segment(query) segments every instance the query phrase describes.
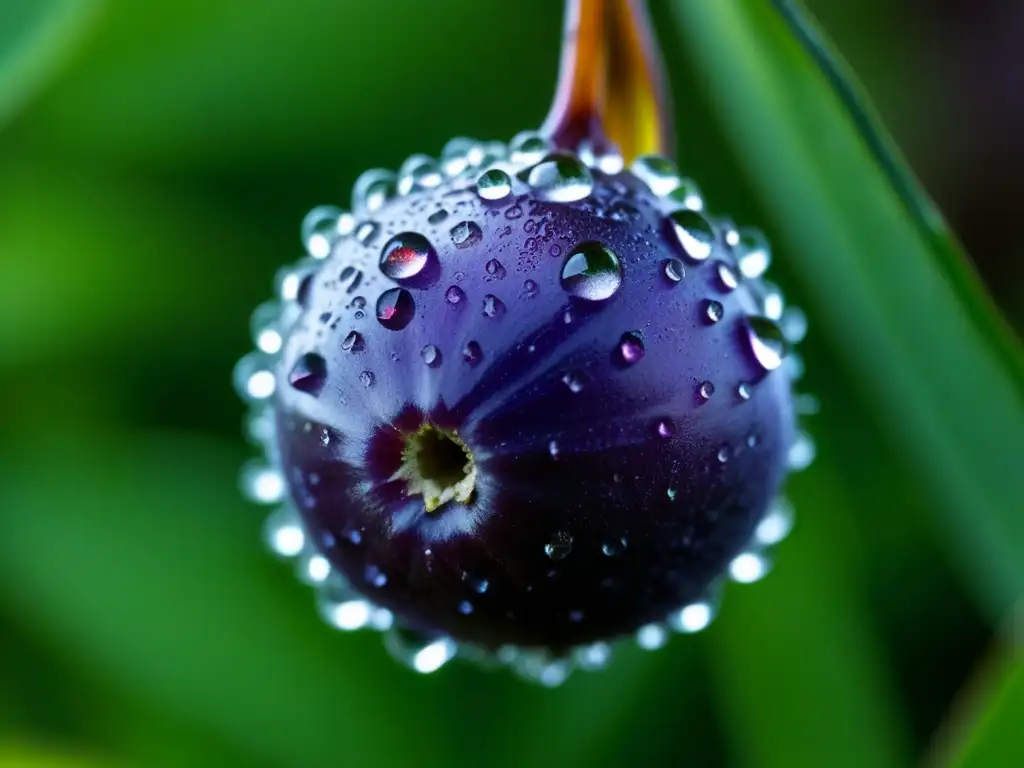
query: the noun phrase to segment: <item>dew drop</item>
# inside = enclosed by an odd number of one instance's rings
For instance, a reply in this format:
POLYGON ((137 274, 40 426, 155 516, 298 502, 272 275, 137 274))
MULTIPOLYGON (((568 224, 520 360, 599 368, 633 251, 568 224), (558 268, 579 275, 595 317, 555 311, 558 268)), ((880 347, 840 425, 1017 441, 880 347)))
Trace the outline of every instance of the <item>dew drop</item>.
POLYGON ((430 367, 438 367, 442 361, 442 356, 440 351, 437 346, 431 344, 423 347, 421 351, 421 357, 424 363, 430 367))
POLYGON ((655 431, 658 436, 664 439, 671 438, 675 433, 675 428, 673 422, 667 419, 662 419, 655 423, 655 431))
POLYGON ((753 316, 745 319, 744 323, 748 342, 755 359, 767 372, 777 369, 782 363, 788 351, 788 345, 780 328, 772 321, 764 317, 753 316))
POLYGON ((742 382, 737 385, 736 394, 743 401, 749 400, 752 394, 752 388, 750 384, 746 382, 742 382))
POLYGON ((440 223, 446 219, 449 215, 449 213, 445 208, 440 208, 429 216, 428 217, 428 223, 435 225, 440 223))
POLYGON ((327 371, 325 358, 316 353, 307 353, 299 357, 293 366, 288 378, 289 383, 294 389, 317 397, 327 381, 327 371))
POLYGON ((718 262, 717 267, 717 275, 719 283, 719 287, 725 292, 730 292, 736 289, 739 284, 739 280, 736 274, 730 266, 724 262, 718 262))
POLYGON ((468 572, 463 571, 462 580, 468 584, 473 591, 479 594, 483 594, 486 593, 489 587, 489 582, 487 579, 477 577, 468 572))
POLYGON ((420 154, 409 157, 402 165, 399 171, 397 183, 397 192, 401 195, 406 195, 417 189, 427 189, 439 186, 443 180, 441 170, 437 163, 428 156, 420 154))
POLYGON ((681 179, 679 185, 669 193, 668 198, 686 209, 702 212, 704 208, 703 196, 698 186, 690 179, 681 179))
POLYGON ((707 401, 712 397, 715 391, 715 387, 713 383, 709 381, 703 381, 698 387, 698 395, 702 400, 707 401))
POLYGON ((413 232, 405 232, 392 237, 384 246, 381 253, 379 266, 384 275, 396 281, 413 279, 422 274, 429 264, 437 258, 436 251, 424 236, 413 232))
POLYGON ((385 169, 371 169, 362 173, 355 183, 353 190, 352 207, 354 211, 371 213, 380 209, 391 198, 395 195, 395 174, 385 169))
POLYGON ((359 375, 359 381, 365 388, 369 388, 373 386, 375 382, 375 376, 372 372, 367 370, 368 371, 362 371, 359 375))
POLYGON ((511 192, 511 180, 507 173, 499 169, 491 169, 481 174, 477 181, 477 192, 480 197, 486 200, 493 201, 500 200, 508 196, 511 192))
POLYGON ((736 245, 739 252, 737 256, 737 265, 742 276, 747 279, 756 279, 765 273, 770 265, 771 259, 771 251, 766 237, 758 230, 751 228, 743 228, 738 231, 738 239, 736 245))
POLYGON ((344 215, 340 208, 332 206, 318 206, 310 211, 304 218, 301 226, 302 242, 307 251, 313 258, 324 259, 329 256, 334 245, 340 236, 339 223, 344 215))
POLYGON ((632 365, 640 361, 645 356, 645 348, 643 340, 638 331, 630 331, 623 334, 616 349, 620 361, 624 364, 628 366, 632 365))
POLYGON ((506 270, 503 264, 496 259, 490 259, 485 266, 485 271, 490 279, 504 279, 506 275, 506 270))
POLYGON ((400 330, 406 327, 412 319, 415 313, 415 303, 411 293, 403 288, 393 288, 382 293, 376 302, 376 316, 380 324, 390 330, 400 330))
POLYGON ((474 367, 482 361, 483 357, 483 352, 479 343, 475 341, 469 341, 463 349, 463 361, 474 367))
POLYGON ((718 323, 724 317, 724 309, 722 304, 716 300, 706 300, 704 312, 707 321, 712 324, 718 323))
POLYGON ((386 574, 373 564, 368 564, 364 570, 364 578, 366 582, 377 588, 381 588, 387 585, 388 580, 386 574))
POLYGON ((669 194, 679 186, 680 180, 676 166, 671 160, 659 155, 644 155, 635 159, 630 167, 631 172, 645 184, 655 196, 661 197, 669 194))
POLYGON ((558 531, 544 547, 544 552, 551 560, 558 561, 565 559, 570 554, 573 544, 573 537, 566 532, 558 531))
POLYGON ((469 221, 461 221, 450 229, 450 235, 453 243, 457 248, 462 249, 468 248, 478 243, 482 239, 483 235, 481 228, 475 222, 469 221))
POLYGON ((528 279, 523 282, 522 296, 525 298, 532 298, 536 296, 539 290, 538 284, 533 279, 528 279))
POLYGON ((696 263, 706 260, 713 252, 715 236, 715 231, 711 222, 700 213, 690 210, 681 210, 669 215, 676 236, 687 257, 696 263))
POLYGON ((283 340, 279 326, 281 322, 281 309, 275 301, 262 303, 252 314, 250 324, 253 341, 259 350, 269 355, 275 355, 282 349, 283 340))
POLYGON ((562 383, 574 394, 581 392, 583 390, 584 386, 582 377, 576 373, 565 373, 561 379, 562 383))
POLYGON ((348 333, 342 342, 342 350, 355 353, 362 351, 365 347, 364 339, 360 333, 353 330, 348 333))
POLYGON ((603 554, 608 557, 616 557, 622 554, 627 549, 627 539, 624 537, 613 538, 603 543, 601 549, 603 554))
POLYGON ((614 252, 598 242, 588 242, 579 246, 567 255, 561 271, 561 283, 566 292, 576 297, 590 301, 602 301, 611 298, 621 285, 623 276, 621 263, 614 252))
POLYGON ((452 305, 456 305, 463 301, 466 297, 465 292, 457 286, 452 285, 446 290, 445 298, 448 304, 452 305))
POLYGON ((669 282, 675 284, 679 283, 685 275, 685 268, 681 260, 674 258, 667 258, 662 263, 662 273, 669 282))
POLYGON ((515 163, 525 165, 530 165, 541 161, 548 152, 548 141, 543 137, 534 131, 524 131, 513 137, 509 144, 510 154, 510 160, 515 163))
POLYGON ((575 155, 560 152, 549 155, 530 170, 527 180, 539 199, 560 203, 575 202, 589 196, 593 189, 593 178, 588 168, 575 155))
POLYGON ((549 454, 553 459, 557 459, 560 453, 560 447, 556 441, 553 440, 548 443, 548 450, 549 454))
POLYGON ((493 319, 500 317, 505 311, 505 305, 501 300, 492 294, 488 294, 484 296, 483 307, 483 315, 488 318, 493 319))
POLYGON ((469 155, 479 146, 477 141, 464 137, 455 137, 447 142, 441 152, 441 165, 444 172, 450 176, 457 176, 469 167, 469 155))
POLYGON ((472 604, 469 600, 464 600, 459 603, 458 608, 459 613, 463 615, 471 615, 474 609, 472 604))
POLYGON ((729 461, 731 454, 729 448, 726 446, 722 446, 717 453, 717 460, 721 463, 726 463, 729 461))
POLYGON ((380 226, 377 222, 371 221, 361 223, 356 231, 355 236, 360 243, 367 246, 371 245, 376 239, 380 231, 380 226))

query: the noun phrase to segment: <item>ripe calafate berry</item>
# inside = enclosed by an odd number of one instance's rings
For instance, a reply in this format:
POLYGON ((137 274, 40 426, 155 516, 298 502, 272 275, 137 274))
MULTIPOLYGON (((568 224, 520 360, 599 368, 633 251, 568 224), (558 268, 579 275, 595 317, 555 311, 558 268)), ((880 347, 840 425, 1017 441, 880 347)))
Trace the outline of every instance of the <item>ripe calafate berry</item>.
POLYGON ((238 366, 239 384, 248 399, 268 403, 255 411, 253 426, 274 466, 246 472, 251 495, 284 505, 271 521, 272 544, 283 554, 300 555, 305 577, 321 585, 326 618, 341 627, 401 625, 391 645, 419 668, 433 669, 454 653, 455 643, 508 655, 511 647, 542 650, 546 663, 523 668, 549 683, 570 650, 584 665, 608 640, 634 632, 645 646, 661 644, 665 623, 683 631, 699 630, 711 618, 715 586, 730 569, 736 581, 756 580, 767 567, 760 549, 784 535, 788 518, 776 495, 787 469, 807 447, 796 436, 787 348, 802 332, 799 315, 785 315, 780 293, 761 278, 770 256, 762 236, 706 214, 700 192, 664 158, 647 155, 624 170, 617 156, 556 150, 538 134, 521 134, 508 146, 455 140, 437 162, 413 156, 397 176, 371 170, 356 183, 352 213, 316 208, 305 221, 304 238, 311 257, 281 276, 281 303, 257 311, 254 332, 259 351, 238 366))

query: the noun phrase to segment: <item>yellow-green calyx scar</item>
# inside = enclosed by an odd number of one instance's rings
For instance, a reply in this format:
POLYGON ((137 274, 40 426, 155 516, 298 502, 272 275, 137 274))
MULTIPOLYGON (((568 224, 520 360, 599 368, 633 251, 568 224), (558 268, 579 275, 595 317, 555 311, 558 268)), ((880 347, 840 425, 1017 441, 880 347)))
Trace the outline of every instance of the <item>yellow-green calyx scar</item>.
POLYGON ((433 513, 449 501, 467 503, 474 492, 477 472, 472 453, 456 432, 439 428, 431 424, 425 424, 415 432, 405 435, 405 443, 400 466, 390 480, 405 480, 407 494, 423 496, 426 513, 433 513))

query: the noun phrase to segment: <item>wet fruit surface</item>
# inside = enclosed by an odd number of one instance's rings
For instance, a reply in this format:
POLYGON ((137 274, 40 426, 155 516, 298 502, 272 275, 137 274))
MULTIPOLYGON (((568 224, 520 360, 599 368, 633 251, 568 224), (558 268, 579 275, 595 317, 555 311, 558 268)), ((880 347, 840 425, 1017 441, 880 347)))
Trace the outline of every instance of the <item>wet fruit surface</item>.
POLYGON ((791 386, 775 291, 761 281, 753 237, 694 209, 700 194, 672 179, 672 169, 653 162, 610 176, 564 153, 549 157, 531 146, 530 162, 465 172, 451 157, 443 180, 432 164, 398 175, 404 196, 389 196, 384 176, 357 190, 358 221, 311 228, 320 260, 296 281, 294 309, 278 363, 274 427, 284 483, 311 545, 359 594, 392 612, 401 625, 494 649, 505 644, 562 649, 630 633, 700 599, 747 545, 779 489, 794 438, 791 386))

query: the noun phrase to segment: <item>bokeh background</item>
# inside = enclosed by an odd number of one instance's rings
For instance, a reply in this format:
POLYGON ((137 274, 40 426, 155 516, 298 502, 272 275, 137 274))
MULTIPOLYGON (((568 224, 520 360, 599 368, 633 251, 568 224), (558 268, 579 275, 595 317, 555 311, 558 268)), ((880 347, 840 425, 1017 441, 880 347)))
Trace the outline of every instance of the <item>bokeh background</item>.
MULTIPOLYGON (((0 0, 0 63, 16 61, 15 74, 0 82, 0 723, 0 765, 195 766, 760 765, 857 766, 940 764, 987 681, 985 670, 1014 643, 1009 616, 981 604, 909 463, 859 391, 810 317, 805 387, 820 399, 823 411, 808 424, 818 441, 818 462, 790 484, 799 519, 765 582, 728 590, 721 618, 707 631, 650 654, 627 647, 605 673, 580 673, 552 692, 458 663, 429 678, 399 668, 372 633, 342 636, 318 622, 310 591, 261 548, 262 511, 240 500, 235 475, 251 451, 239 434, 243 411, 231 388, 231 367, 249 347, 248 313, 271 294, 274 270, 299 256, 298 222, 313 204, 347 204, 351 182, 368 166, 395 167, 412 152, 436 153, 453 134, 503 139, 543 119, 556 72, 562 6, 551 0, 487 3, 474 0, 57 2, 0 0)), ((1011 322, 1024 324, 1024 52, 1024 5, 1010 0, 809 0, 812 8, 863 80, 918 175, 949 218, 1011 322)), ((699 180, 713 208, 773 231, 718 124, 661 2, 652 3, 676 91, 682 169, 699 180)), ((786 254, 778 252, 776 276, 786 285, 786 254)))

